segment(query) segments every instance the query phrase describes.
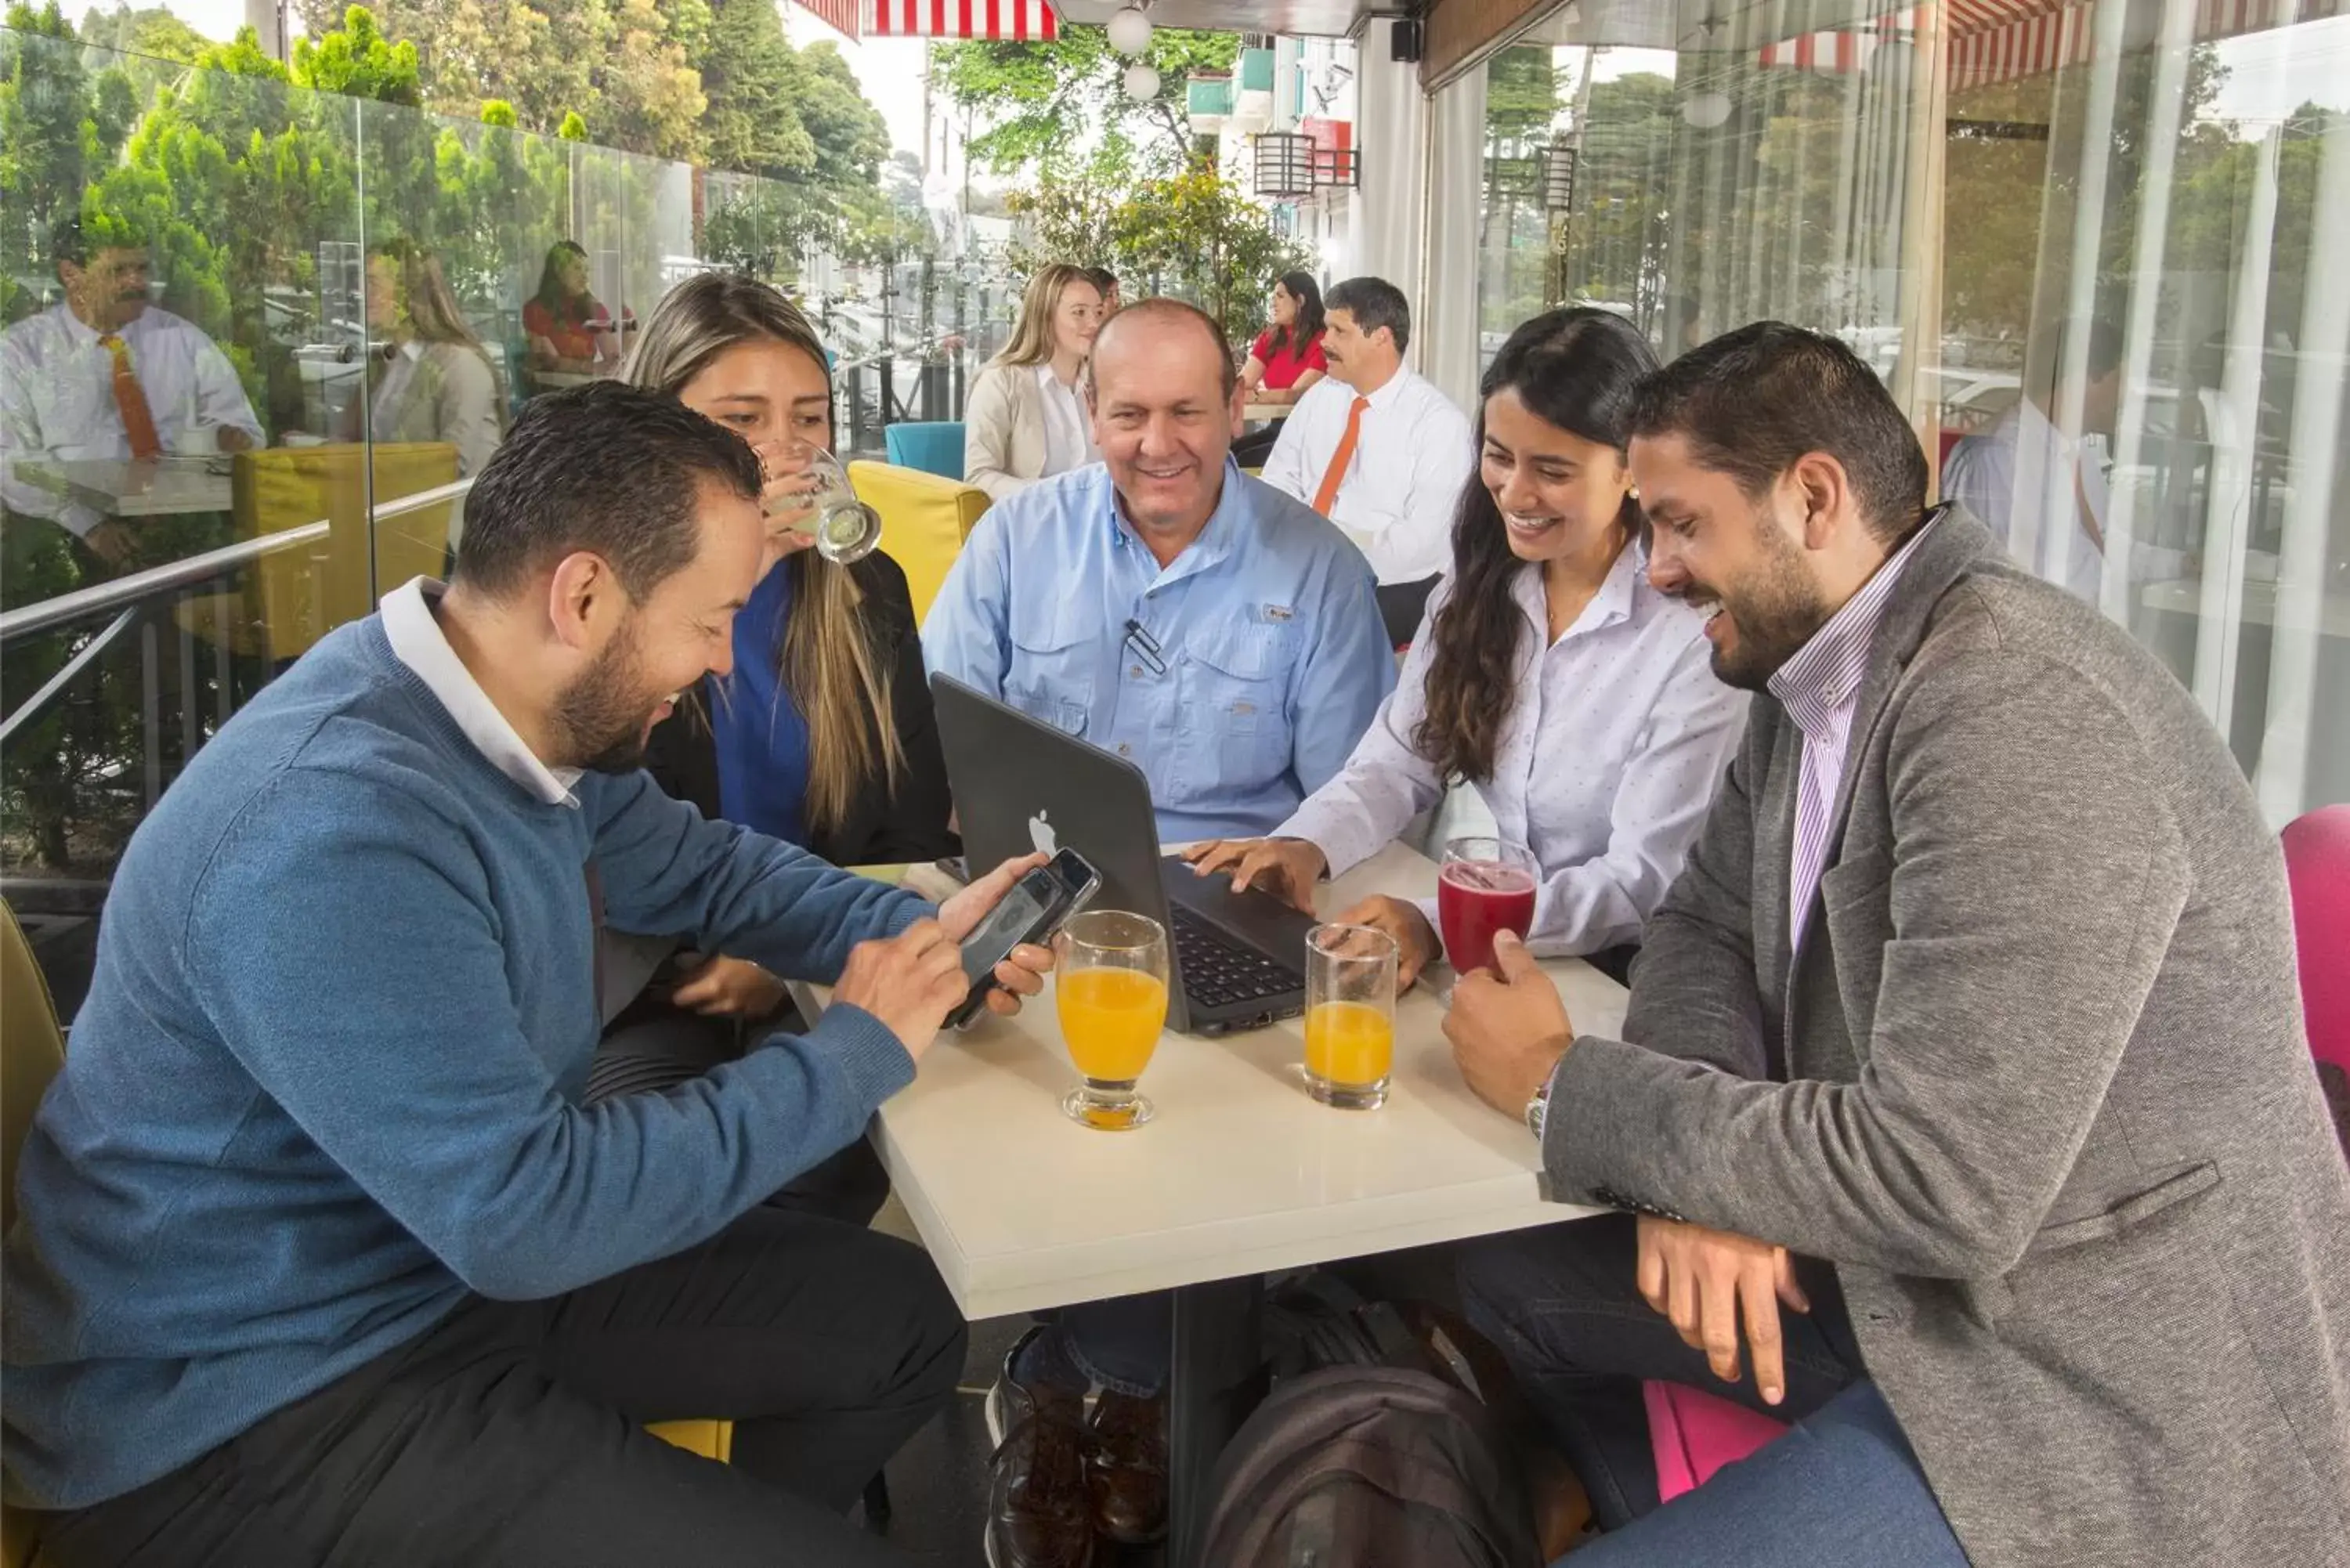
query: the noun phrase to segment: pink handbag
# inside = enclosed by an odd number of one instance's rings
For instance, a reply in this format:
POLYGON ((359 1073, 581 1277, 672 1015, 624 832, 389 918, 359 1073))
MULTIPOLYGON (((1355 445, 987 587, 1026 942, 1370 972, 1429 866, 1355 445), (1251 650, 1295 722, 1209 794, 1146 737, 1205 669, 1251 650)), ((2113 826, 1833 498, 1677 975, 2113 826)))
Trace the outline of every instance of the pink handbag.
POLYGON ((1642 1386, 1657 1468, 1660 1501, 1668 1502, 1708 1480, 1722 1466, 1748 1457, 1788 1430, 1786 1425, 1728 1400, 1684 1385, 1650 1380, 1642 1386))

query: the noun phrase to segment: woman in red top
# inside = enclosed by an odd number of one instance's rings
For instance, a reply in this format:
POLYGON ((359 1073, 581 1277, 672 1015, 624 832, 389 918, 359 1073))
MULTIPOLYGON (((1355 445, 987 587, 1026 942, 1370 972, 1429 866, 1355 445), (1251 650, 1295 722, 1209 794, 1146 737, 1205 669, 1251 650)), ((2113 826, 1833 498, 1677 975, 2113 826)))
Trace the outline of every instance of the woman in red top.
MULTIPOLYGON (((1328 373, 1322 345, 1326 320, 1319 286, 1310 274, 1297 270, 1281 276, 1272 291, 1273 325, 1255 340, 1243 371, 1243 382, 1252 404, 1289 406, 1328 373)), ((1234 453, 1245 466, 1263 462, 1284 421, 1277 419, 1235 443, 1234 453)))
POLYGON ((553 246, 547 254, 538 291, 524 306, 523 321, 529 346, 529 363, 534 369, 600 375, 611 373, 622 348, 607 309, 588 290, 587 253, 576 242, 565 240, 553 246))

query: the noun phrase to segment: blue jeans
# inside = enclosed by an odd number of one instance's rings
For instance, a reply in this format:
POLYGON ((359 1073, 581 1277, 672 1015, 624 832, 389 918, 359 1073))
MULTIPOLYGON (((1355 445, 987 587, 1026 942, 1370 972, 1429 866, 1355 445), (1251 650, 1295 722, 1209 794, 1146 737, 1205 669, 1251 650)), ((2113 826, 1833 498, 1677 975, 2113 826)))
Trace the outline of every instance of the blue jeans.
POLYGON ((1965 1561, 1892 1415, 1863 1372, 1831 1273, 1807 1270, 1804 1282, 1814 1306, 1810 1315, 1782 1312, 1787 1396, 1779 1407, 1765 1405, 1742 1356, 1742 1381, 1727 1385, 1636 1292, 1636 1228, 1630 1216, 1608 1216, 1471 1243, 1461 1255, 1460 1284, 1469 1321, 1503 1350, 1528 1397, 1585 1484, 1607 1537, 1575 1554, 1576 1565, 1700 1563, 1756 1568, 1868 1568, 1897 1562, 1908 1568, 1964 1568, 1965 1561), (1797 1425, 1789 1434, 1668 1507, 1660 1507, 1640 1382, 1650 1378, 1689 1384, 1797 1425))
POLYGON ((1097 1386, 1139 1397, 1153 1397, 1164 1389, 1171 1357, 1172 1297, 1162 1292, 1076 1304, 1048 1314, 1054 1325, 1047 1333, 1057 1340, 1057 1349, 1078 1372, 1097 1386))

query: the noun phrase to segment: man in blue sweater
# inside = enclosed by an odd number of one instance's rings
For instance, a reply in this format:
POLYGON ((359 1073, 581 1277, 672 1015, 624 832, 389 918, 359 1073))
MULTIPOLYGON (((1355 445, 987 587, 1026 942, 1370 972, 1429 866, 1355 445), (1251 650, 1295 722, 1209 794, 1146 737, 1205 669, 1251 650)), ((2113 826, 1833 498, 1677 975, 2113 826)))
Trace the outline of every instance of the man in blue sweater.
MULTIPOLYGON (((1011 883, 1006 867, 939 909, 666 798, 636 765, 648 732, 679 692, 730 665, 730 624, 762 562, 759 461, 737 436, 662 396, 604 382, 535 402, 475 483, 452 586, 413 582, 328 639, 222 729, 137 833, 112 884, 93 986, 22 1157, 5 1287, 6 1468, 11 1500, 43 1510, 46 1554, 57 1564, 639 1564, 683 1548, 696 1563, 867 1563, 896 1559, 842 1517, 866 1480, 951 1394, 964 1349, 960 1316, 922 1252, 865 1230, 760 1204, 800 1172, 847 1144, 899 1086, 965 990, 957 942, 1011 883), (599 919, 837 987, 820 1023, 671 1090, 580 1104, 598 1027, 594 937, 599 919), (734 1417, 733 1465, 712 1465, 645 1434, 648 1420, 734 1417)), ((1050 958, 1029 948, 997 972, 1012 993, 1034 994, 1050 958)))

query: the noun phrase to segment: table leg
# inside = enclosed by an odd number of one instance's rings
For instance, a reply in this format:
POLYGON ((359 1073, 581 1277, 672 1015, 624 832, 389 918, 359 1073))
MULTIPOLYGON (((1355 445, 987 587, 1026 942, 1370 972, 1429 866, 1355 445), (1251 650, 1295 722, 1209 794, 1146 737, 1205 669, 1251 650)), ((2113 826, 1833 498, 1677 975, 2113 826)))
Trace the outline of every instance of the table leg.
POLYGON ((1212 1474, 1221 1451, 1266 1392, 1260 1334, 1263 1279, 1254 1276, 1181 1287, 1174 1293, 1172 1347, 1170 1379, 1170 1525, 1169 1568, 1201 1568, 1212 1474))

